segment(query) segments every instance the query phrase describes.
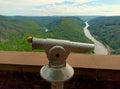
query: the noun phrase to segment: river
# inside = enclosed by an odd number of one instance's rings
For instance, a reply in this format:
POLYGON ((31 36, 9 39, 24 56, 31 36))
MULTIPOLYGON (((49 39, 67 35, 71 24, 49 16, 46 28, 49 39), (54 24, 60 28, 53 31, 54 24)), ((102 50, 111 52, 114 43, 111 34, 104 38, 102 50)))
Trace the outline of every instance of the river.
POLYGON ((88 29, 89 25, 87 21, 85 22, 86 26, 84 28, 84 32, 87 38, 88 38, 93 41, 95 45, 95 49, 94 50, 95 54, 107 55, 108 53, 107 49, 102 43, 97 40, 91 35, 89 30, 88 29))

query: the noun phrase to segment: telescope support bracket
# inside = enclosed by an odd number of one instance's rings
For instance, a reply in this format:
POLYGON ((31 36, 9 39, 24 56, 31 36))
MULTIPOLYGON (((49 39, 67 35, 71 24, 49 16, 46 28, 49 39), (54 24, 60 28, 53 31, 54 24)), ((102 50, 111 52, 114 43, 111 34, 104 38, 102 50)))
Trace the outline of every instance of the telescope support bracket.
POLYGON ((69 51, 65 51, 67 50, 61 46, 53 46, 53 47, 49 49, 46 53, 49 61, 49 67, 52 68, 61 68, 66 66, 66 60, 70 52, 69 51))

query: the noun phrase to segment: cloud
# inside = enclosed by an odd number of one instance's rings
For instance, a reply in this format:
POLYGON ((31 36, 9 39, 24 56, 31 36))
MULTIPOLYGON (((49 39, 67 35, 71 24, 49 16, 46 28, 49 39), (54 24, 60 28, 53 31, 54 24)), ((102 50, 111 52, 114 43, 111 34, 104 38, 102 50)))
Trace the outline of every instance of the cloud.
POLYGON ((0 6, 6 7, 7 6, 13 6, 11 7, 16 6, 13 8, 21 7, 19 6, 23 7, 21 6, 28 7, 40 5, 48 5, 53 4, 51 5, 58 3, 71 2, 71 4, 74 3, 79 3, 80 4, 90 2, 95 1, 97 0, 0 0, 0 6))
POLYGON ((81 3, 86 3, 95 1, 97 0, 71 0, 74 2, 79 3, 83 4, 81 3))
POLYGON ((94 3, 98 1, 99 0, 0 0, 0 14, 7 15, 26 15, 39 16, 43 15, 41 16, 50 15, 66 15, 70 16, 71 15, 120 15, 120 11, 119 10, 120 6, 118 5, 110 5, 106 4, 94 5, 90 4, 93 2, 94 3))
POLYGON ((0 4, 4 4, 8 5, 6 4, 13 5, 24 5, 28 6, 39 5, 44 5, 58 3, 60 3, 68 0, 0 0, 0 4))
POLYGON ((37 8, 31 9, 35 12, 33 13, 41 12, 46 14, 44 15, 69 15, 67 16, 72 15, 120 15, 120 11, 119 10, 120 6, 118 5, 103 5, 97 6, 83 5, 76 6, 72 5, 51 5, 53 6, 49 6, 45 8, 37 8))

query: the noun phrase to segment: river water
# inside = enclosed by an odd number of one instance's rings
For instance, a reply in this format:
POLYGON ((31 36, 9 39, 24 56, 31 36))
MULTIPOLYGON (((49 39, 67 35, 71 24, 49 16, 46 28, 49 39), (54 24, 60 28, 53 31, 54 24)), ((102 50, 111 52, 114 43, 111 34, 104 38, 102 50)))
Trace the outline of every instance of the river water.
POLYGON ((95 54, 107 55, 108 53, 107 49, 106 48, 102 43, 97 40, 91 35, 89 30, 88 29, 89 25, 87 21, 85 22, 86 26, 84 28, 84 32, 87 38, 88 38, 93 41, 95 45, 95 49, 94 50, 95 54))

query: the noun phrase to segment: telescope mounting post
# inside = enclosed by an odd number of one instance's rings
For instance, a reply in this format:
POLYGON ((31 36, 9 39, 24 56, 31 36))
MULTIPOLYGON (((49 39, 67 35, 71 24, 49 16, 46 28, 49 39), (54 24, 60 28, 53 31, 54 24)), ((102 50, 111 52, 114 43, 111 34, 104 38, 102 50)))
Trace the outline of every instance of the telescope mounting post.
POLYGON ((42 78, 50 82, 51 82, 51 88, 54 89, 63 89, 64 85, 64 82, 68 80, 73 76, 74 72, 73 68, 69 65, 67 63, 66 65, 66 60, 70 52, 66 51, 65 48, 64 48, 61 46, 54 46, 47 51, 46 52, 49 62, 48 65, 43 66, 41 70, 40 69, 40 74, 42 78))

